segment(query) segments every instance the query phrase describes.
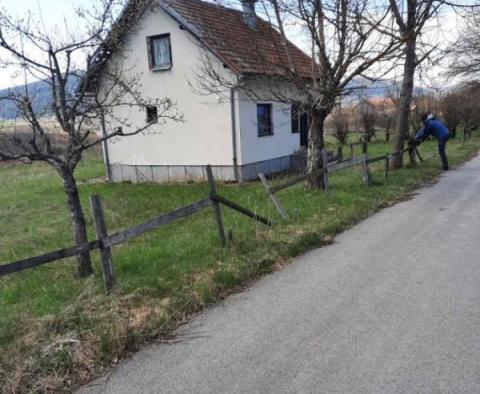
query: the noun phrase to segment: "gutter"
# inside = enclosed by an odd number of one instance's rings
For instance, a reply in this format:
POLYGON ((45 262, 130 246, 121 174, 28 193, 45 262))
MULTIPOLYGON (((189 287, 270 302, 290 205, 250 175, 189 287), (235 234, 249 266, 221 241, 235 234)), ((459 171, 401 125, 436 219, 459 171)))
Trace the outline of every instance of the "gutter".
POLYGON ((235 100, 235 90, 231 88, 230 93, 231 118, 232 145, 232 158, 234 170, 235 181, 238 182, 240 181, 239 171, 238 165, 237 150, 236 127, 236 123, 235 100))
POLYGON ((108 142, 105 138, 107 135, 105 120, 105 117, 104 112, 102 107, 100 110, 100 121, 101 125, 102 137, 104 140, 102 141, 102 145, 106 170, 107 181, 110 182, 112 181, 112 175, 110 163, 108 146, 108 142))

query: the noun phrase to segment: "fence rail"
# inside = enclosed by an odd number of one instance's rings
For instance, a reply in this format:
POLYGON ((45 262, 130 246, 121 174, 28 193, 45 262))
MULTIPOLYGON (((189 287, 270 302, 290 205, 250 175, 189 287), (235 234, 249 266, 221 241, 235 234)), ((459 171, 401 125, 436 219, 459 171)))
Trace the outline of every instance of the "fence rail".
MULTIPOLYGON (((100 250, 102 265, 102 272, 106 290, 108 293, 115 287, 115 278, 112 260, 111 247, 126 242, 145 233, 178 220, 188 217, 211 206, 215 217, 220 241, 222 246, 226 246, 226 239, 222 216, 221 206, 231 209, 267 226, 272 226, 274 222, 239 204, 218 194, 210 164, 206 168, 209 187, 209 195, 205 198, 167 213, 160 215, 145 222, 109 235, 105 219, 101 200, 99 195, 90 196, 90 200, 94 221, 97 239, 83 244, 61 249, 36 256, 1 265, 0 266, 0 277, 60 260, 98 249, 100 250)), ((325 192, 328 193, 328 178, 329 174, 355 166, 361 166, 363 180, 367 186, 373 181, 368 165, 380 161, 385 161, 385 178, 388 177, 390 159, 407 151, 413 156, 417 155, 420 161, 424 161, 415 145, 411 145, 407 148, 399 152, 373 157, 368 157, 368 144, 364 142, 350 145, 351 154, 349 159, 344 160, 341 146, 335 154, 322 149, 322 159, 323 167, 309 174, 299 175, 279 185, 270 185, 262 172, 258 176, 279 214, 285 220, 288 214, 276 194, 313 176, 322 177, 325 192), (357 157, 353 154, 353 145, 362 145, 362 154, 357 157)))
POLYGON ((343 155, 340 147, 333 163, 331 160, 326 160, 327 154, 325 150, 322 151, 323 161, 323 167, 315 171, 297 176, 281 184, 275 185, 270 185, 266 177, 263 173, 258 173, 258 177, 282 219, 288 218, 285 208, 276 194, 281 191, 293 186, 306 180, 313 176, 323 176, 325 194, 328 193, 328 175, 332 173, 356 166, 360 166, 362 170, 362 178, 366 185, 370 186, 372 182, 372 176, 369 168, 369 164, 381 161, 385 162, 384 178, 388 180, 389 172, 390 160, 394 157, 407 152, 412 156, 417 156, 421 162, 426 161, 421 155, 416 144, 410 142, 409 146, 401 151, 373 157, 368 157, 368 143, 364 142, 350 143, 350 158, 343 161, 343 155), (362 154, 359 156, 354 156, 354 146, 362 146, 362 154))
POLYGON ((226 241, 220 205, 227 207, 267 226, 272 226, 275 222, 265 218, 233 201, 217 194, 214 177, 210 166, 206 167, 209 184, 209 196, 203 199, 156 217, 145 222, 109 235, 105 219, 100 196, 94 195, 90 197, 90 202, 94 220, 97 239, 83 244, 47 253, 6 264, 0 265, 0 277, 49 263, 61 260, 98 249, 100 250, 103 276, 106 292, 110 292, 115 286, 115 279, 111 251, 111 247, 128 241, 143 234, 173 222, 190 216, 213 205, 221 245, 225 247, 226 241))

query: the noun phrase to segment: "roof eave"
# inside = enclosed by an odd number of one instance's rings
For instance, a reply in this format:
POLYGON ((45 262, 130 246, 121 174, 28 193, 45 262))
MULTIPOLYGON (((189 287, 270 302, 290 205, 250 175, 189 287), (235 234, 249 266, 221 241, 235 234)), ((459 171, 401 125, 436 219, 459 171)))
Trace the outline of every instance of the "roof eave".
POLYGON ((234 63, 230 61, 219 53, 203 39, 201 32, 192 24, 188 21, 164 1, 159 1, 160 7, 183 27, 198 39, 202 44, 206 48, 216 56, 221 62, 225 64, 238 76, 242 75, 242 73, 238 67, 234 63))

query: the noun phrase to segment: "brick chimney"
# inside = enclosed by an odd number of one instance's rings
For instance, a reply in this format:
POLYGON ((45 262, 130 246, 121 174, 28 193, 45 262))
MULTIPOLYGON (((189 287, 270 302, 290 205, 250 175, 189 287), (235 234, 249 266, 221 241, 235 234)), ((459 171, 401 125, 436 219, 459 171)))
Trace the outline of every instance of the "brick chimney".
POLYGON ((256 29, 257 22, 257 18, 255 10, 255 3, 259 0, 241 0, 242 5, 243 19, 246 25, 250 27, 252 29, 256 29))

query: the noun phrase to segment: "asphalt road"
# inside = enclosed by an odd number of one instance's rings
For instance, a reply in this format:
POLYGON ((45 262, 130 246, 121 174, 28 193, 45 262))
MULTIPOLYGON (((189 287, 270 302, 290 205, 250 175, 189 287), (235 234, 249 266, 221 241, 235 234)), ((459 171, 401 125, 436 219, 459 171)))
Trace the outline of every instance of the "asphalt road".
POLYGON ((222 304, 206 311, 179 331, 181 342, 149 346, 117 368, 108 376, 94 382, 80 393, 409 393, 480 393, 480 156, 466 165, 443 176, 435 186, 423 189, 415 198, 382 211, 337 237, 333 245, 315 250, 299 258, 283 270, 265 277, 247 291, 230 297, 222 304))

